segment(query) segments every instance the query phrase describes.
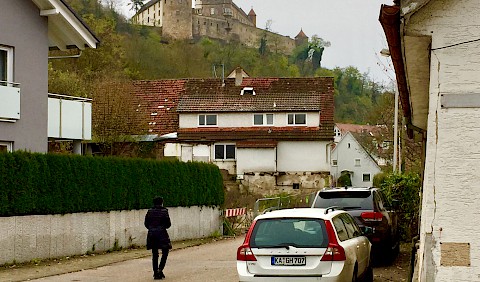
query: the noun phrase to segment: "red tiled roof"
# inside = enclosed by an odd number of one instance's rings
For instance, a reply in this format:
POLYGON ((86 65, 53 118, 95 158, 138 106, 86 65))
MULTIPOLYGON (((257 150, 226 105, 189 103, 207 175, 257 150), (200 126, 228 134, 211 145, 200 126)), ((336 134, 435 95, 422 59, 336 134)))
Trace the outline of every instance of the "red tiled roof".
POLYGON ((148 123, 149 133, 162 135, 169 133, 176 132, 178 128, 178 116, 177 109, 179 98, 185 90, 185 80, 179 79, 181 80, 168 80, 146 81, 138 81, 134 82, 134 93, 140 102, 137 106, 142 109, 141 113, 146 113, 146 117, 139 119, 143 122, 148 123))
POLYGON ((334 91, 333 78, 328 77, 320 78, 244 78, 241 86, 235 86, 235 79, 226 79, 223 87, 220 79, 181 79, 134 82, 134 93, 140 102, 138 103, 139 113, 145 113, 139 121, 148 124, 149 133, 161 135, 178 131, 178 138, 184 140, 202 139, 206 132, 211 133, 210 139, 215 137, 227 139, 233 137, 224 135, 235 133, 237 139, 257 139, 255 134, 260 134, 259 139, 299 139, 306 140, 333 139, 333 123, 334 106, 333 95, 334 91), (227 129, 223 128, 217 132, 211 128, 178 129, 179 123, 179 113, 186 112, 240 112, 243 111, 260 112, 283 111, 320 111, 320 127, 287 127, 283 128, 271 127, 272 133, 266 134, 269 128, 261 127, 227 129), (240 92, 244 87, 253 87, 257 95, 245 94, 241 97, 240 92))
POLYGON ((216 79, 194 80, 188 81, 186 85, 186 94, 182 96, 177 110, 180 112, 256 112, 261 111, 265 112, 292 111, 321 111, 321 104, 333 91, 333 78, 244 78, 242 82, 241 86, 235 86, 235 79, 229 79, 225 80, 225 86, 222 86, 222 82, 216 79), (243 87, 251 87, 255 91, 255 95, 249 94, 240 95, 243 87))
POLYGON ((295 39, 302 38, 308 38, 308 36, 306 36, 306 35, 303 31, 303 29, 301 29, 301 30, 295 38, 295 39))
POLYGON ((304 127, 297 126, 293 127, 263 127, 219 128, 215 127, 195 128, 182 128, 178 130, 178 140, 189 141, 195 140, 206 141, 233 140, 302 140, 306 141, 321 140, 329 140, 333 139, 333 126, 311 127, 304 127))

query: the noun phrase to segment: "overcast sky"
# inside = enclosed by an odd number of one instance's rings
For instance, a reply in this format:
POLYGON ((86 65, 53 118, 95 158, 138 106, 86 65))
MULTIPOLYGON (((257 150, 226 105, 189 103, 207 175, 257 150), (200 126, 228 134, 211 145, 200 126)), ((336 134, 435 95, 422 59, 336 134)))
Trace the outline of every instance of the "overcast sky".
MULTIPOLYGON (((368 72, 371 78, 377 81, 391 82, 389 77, 394 78, 393 70, 388 68, 389 60, 379 55, 380 50, 387 47, 384 34, 378 19, 381 4, 393 5, 393 0, 233 0, 236 4, 248 13, 252 7, 257 15, 257 27, 264 29, 268 20, 272 20, 271 30, 278 33, 294 38, 301 29, 310 37, 315 34, 327 41, 331 41, 331 46, 324 51, 322 66, 329 68, 355 66, 363 73, 368 72)), ((132 13, 127 8, 119 9, 130 17, 132 13)), ((125 4, 130 0, 123 0, 125 4)))

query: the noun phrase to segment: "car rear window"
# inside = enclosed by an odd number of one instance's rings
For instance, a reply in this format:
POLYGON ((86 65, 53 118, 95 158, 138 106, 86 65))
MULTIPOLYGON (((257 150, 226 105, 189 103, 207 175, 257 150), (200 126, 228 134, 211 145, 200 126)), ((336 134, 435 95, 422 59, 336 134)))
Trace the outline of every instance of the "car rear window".
POLYGON ((323 191, 319 193, 319 197, 316 198, 313 206, 317 208, 325 208, 335 206, 345 210, 362 209, 369 210, 373 209, 373 204, 372 195, 371 191, 323 191))
POLYGON ((266 219, 258 220, 255 225, 250 242, 250 246, 253 248, 272 248, 286 246, 292 246, 302 248, 325 248, 328 244, 328 236, 326 232, 324 221, 320 219, 306 218, 278 218, 274 219, 266 219))

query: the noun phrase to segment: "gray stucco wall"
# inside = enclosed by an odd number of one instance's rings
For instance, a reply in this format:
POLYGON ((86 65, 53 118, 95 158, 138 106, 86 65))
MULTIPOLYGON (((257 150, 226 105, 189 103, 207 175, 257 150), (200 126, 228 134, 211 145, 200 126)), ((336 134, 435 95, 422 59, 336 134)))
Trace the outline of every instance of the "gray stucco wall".
MULTIPOLYGON (((99 213, 81 213, 61 215, 46 215, 7 217, 0 217, 0 265, 13 262, 23 262, 39 258, 51 258, 84 254, 88 251, 105 251, 113 248, 116 241, 120 247, 127 247, 133 245, 142 246, 146 244, 147 231, 144 225, 144 218, 147 210, 134 210, 132 211, 122 211, 99 213)), ((168 231, 172 241, 207 237, 222 230, 221 212, 218 208, 200 207, 178 207, 169 209, 172 226, 168 231)))
POLYGON ((0 45, 14 47, 14 82, 21 84, 21 106, 20 120, 14 123, 0 122, 0 141, 13 142, 13 150, 26 150, 34 152, 47 152, 47 134, 48 110, 47 104, 48 94, 48 22, 46 17, 41 17, 39 9, 31 0, 1 0, 0 5, 0 45))

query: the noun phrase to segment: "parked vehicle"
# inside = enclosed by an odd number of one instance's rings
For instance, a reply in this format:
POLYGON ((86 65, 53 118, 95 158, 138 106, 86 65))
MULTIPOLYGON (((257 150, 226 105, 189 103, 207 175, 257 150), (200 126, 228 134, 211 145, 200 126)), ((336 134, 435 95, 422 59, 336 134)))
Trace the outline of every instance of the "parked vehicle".
POLYGON ((373 256, 393 260, 399 252, 400 240, 398 229, 398 222, 397 215, 393 208, 388 202, 382 192, 379 188, 362 188, 343 187, 339 188, 326 189, 318 191, 311 207, 318 208, 335 207, 346 211, 353 216, 360 227, 367 226, 373 228, 373 232, 368 237, 372 244, 372 248, 373 256))
MULTIPOLYGON (((248 230, 244 242, 237 250, 237 269, 240 281, 273 281, 277 282, 288 281, 355 281, 363 277, 364 281, 373 281, 373 271, 370 258, 371 244, 353 218, 346 212, 333 209, 298 208, 273 211, 256 217, 248 230)), ((366 232, 372 231, 369 227, 366 232)))

